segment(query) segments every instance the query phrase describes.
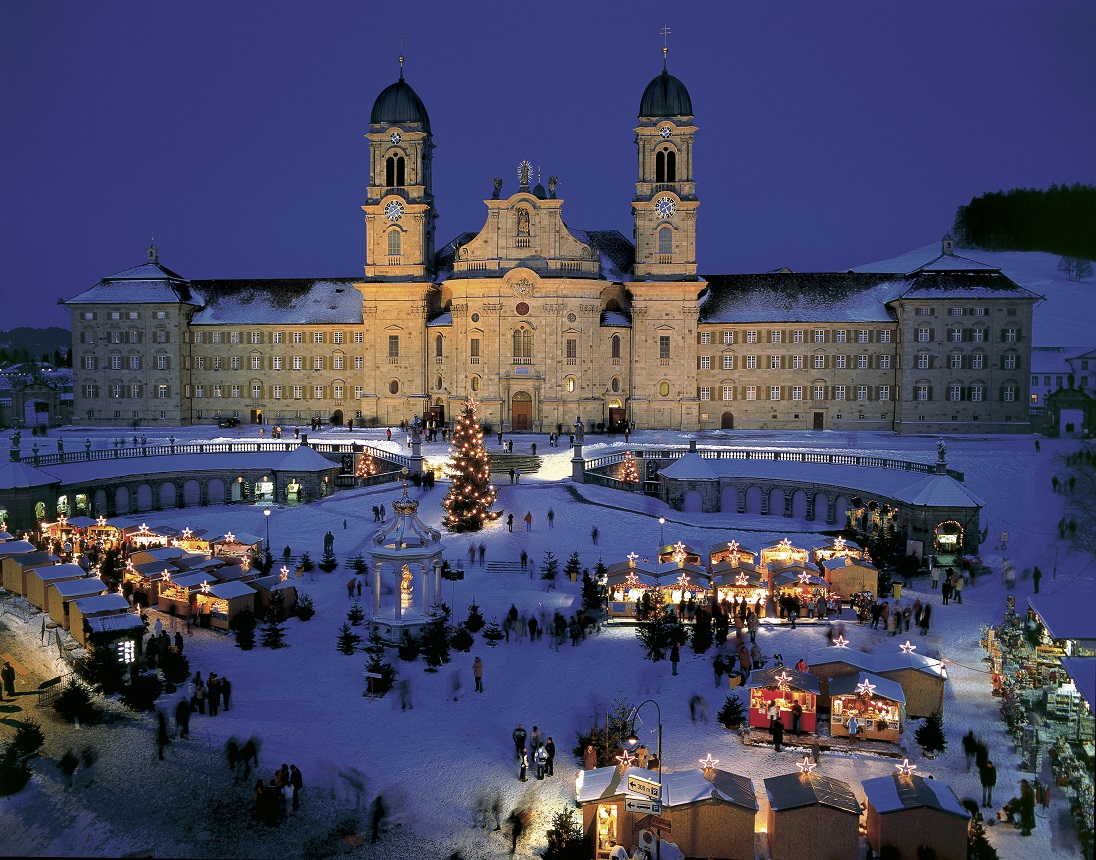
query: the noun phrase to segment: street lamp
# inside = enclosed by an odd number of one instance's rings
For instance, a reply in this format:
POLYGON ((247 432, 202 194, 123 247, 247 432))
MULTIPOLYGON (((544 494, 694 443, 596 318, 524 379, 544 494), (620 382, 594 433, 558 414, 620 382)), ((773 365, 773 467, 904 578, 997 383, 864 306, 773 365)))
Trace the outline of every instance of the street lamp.
POLYGON ((659 551, 664 546, 663 533, 666 520, 665 516, 660 516, 658 521, 660 525, 660 534, 659 551))
POLYGON ((266 549, 268 553, 271 551, 270 532, 270 523, 271 509, 268 507, 264 509, 264 516, 266 523, 266 549))
MULTIPOLYGON (((630 719, 632 726, 632 731, 626 740, 630 747, 634 747, 640 742, 634 728, 634 722, 641 708, 648 703, 653 705, 656 709, 657 723, 657 746, 656 751, 658 764, 659 802, 663 801, 662 788, 662 725, 659 704, 651 698, 642 702, 633 709, 630 719)), ((656 860, 660 860, 661 834, 656 840, 656 851, 655 856, 656 860)), ((665 523, 665 518, 660 516, 660 523, 665 523)))

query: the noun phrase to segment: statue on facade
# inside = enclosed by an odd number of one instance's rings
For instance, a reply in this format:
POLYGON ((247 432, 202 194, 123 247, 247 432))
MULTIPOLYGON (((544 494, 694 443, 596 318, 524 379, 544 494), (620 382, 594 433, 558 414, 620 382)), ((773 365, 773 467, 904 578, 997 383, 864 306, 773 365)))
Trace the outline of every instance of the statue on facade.
POLYGON ((942 462, 945 460, 946 454, 946 446, 944 441, 940 440, 937 444, 938 460, 942 462))
POLYGON ((501 177, 493 177, 493 190, 492 199, 499 199, 500 197, 503 181, 501 177))

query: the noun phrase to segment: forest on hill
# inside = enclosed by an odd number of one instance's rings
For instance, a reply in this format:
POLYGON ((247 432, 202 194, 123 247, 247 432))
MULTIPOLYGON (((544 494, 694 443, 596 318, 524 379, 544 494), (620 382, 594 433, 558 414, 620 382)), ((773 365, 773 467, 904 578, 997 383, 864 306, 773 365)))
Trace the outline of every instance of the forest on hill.
POLYGON ((958 208, 953 229, 955 239, 960 246, 995 251, 1040 251, 1088 261, 1096 260, 1096 186, 1077 183, 1070 185, 1053 185, 1048 189, 1016 189, 986 193, 958 208))
POLYGON ((71 334, 68 330, 57 327, 40 328, 18 327, 5 331, 0 331, 0 364, 13 363, 44 359, 58 366, 71 366, 71 334))

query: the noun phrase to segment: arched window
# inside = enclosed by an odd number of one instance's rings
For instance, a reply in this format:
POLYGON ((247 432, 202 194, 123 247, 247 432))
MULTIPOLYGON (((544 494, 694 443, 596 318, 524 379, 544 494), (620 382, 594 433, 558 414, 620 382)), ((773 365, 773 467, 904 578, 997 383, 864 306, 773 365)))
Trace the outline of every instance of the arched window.
POLYGON ((440 358, 443 357, 443 338, 440 334, 436 336, 435 343, 435 351, 436 357, 440 358))
POLYGON ((618 377, 613 377, 611 381, 611 390, 615 393, 620 390, 620 381, 618 377))
POLYGON ((526 328, 519 328, 514 331, 513 340, 513 351, 514 363, 523 364, 530 363, 532 358, 533 346, 533 336, 532 331, 526 328))
POLYGON ((399 393, 399 384, 398 380, 391 380, 389 384, 389 388, 390 394, 394 395, 399 393))
POLYGON ((390 187, 395 186, 401 186, 405 184, 405 162, 402 155, 390 155, 386 161, 386 185, 390 187))
POLYGON ((388 234, 388 256, 399 256, 401 253, 401 235, 398 229, 392 229, 388 234))
POLYGON ((436 377, 436 383, 435 388, 439 391, 443 389, 443 380, 441 376, 436 377))
POLYGON ((576 382, 575 378, 570 376, 565 379, 565 388, 568 393, 573 393, 576 389, 576 382))
POLYGON ((658 239, 658 254, 672 254, 673 250, 672 245, 672 230, 668 227, 664 227, 659 230, 658 239))
POLYGON ((480 391, 480 378, 474 376, 471 380, 471 387, 472 391, 480 391))
POLYGON ((666 156, 666 164, 665 168, 666 174, 665 182, 676 182, 676 153, 672 151, 667 151, 666 156))
POLYGON ((619 335, 614 334, 611 339, 611 358, 618 359, 621 357, 620 352, 620 348, 621 340, 619 335))
POLYGON ((668 382, 662 380, 658 387, 658 391, 660 396, 665 397, 669 395, 670 391, 670 387, 668 382))
POLYGON ((656 175, 654 180, 658 183, 662 183, 666 181, 665 154, 662 150, 656 153, 655 166, 656 175))

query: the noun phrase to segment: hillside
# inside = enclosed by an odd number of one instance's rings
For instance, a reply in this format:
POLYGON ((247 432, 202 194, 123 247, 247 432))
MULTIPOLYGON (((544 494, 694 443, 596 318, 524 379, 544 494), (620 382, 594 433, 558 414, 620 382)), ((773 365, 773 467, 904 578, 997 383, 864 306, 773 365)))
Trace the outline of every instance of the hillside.
POLYGON ((32 356, 37 358, 44 354, 53 354, 56 349, 63 354, 71 348, 72 340, 71 333, 67 330, 55 326, 46 328, 19 327, 6 331, 0 331, 0 347, 10 353, 24 349, 32 356))

